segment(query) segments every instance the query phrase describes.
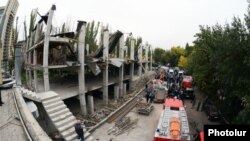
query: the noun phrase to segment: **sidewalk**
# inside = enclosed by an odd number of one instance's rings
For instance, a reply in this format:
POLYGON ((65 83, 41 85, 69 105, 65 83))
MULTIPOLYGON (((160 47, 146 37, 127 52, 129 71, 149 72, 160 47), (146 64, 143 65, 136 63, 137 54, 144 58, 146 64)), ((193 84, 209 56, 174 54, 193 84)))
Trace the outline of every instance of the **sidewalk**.
POLYGON ((2 99, 5 104, 4 103, 1 107, 0 105, 0 140, 3 141, 25 141, 27 140, 22 126, 20 120, 19 120, 15 105, 12 93, 12 89, 8 89, 10 90, 2 90, 2 99))
POLYGON ((201 91, 196 88, 195 87, 194 92, 196 97, 196 101, 194 106, 192 102, 191 104, 191 100, 185 100, 185 106, 188 116, 188 118, 190 126, 191 131, 194 135, 195 131, 193 125, 197 124, 197 128, 201 130, 203 130, 204 125, 214 125, 221 124, 218 122, 213 122, 208 120, 208 116, 206 115, 204 111, 201 111, 202 107, 201 109, 202 102, 205 98, 206 96, 201 91), (200 106, 198 111, 197 108, 199 104, 200 101, 200 106))

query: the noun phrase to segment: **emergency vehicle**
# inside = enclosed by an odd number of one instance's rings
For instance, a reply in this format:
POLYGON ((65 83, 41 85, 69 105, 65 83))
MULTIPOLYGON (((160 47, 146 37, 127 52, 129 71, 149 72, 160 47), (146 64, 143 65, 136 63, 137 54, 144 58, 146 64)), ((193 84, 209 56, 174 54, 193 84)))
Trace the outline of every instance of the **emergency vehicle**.
POLYGON ((154 139, 153 141, 190 141, 191 139, 189 128, 188 120, 187 116, 182 100, 181 100, 174 98, 167 98, 163 106, 163 110, 162 110, 157 128, 155 132, 154 139))
POLYGON ((183 79, 181 84, 185 98, 191 98, 191 100, 194 96, 193 81, 193 79, 191 75, 185 75, 183 79))

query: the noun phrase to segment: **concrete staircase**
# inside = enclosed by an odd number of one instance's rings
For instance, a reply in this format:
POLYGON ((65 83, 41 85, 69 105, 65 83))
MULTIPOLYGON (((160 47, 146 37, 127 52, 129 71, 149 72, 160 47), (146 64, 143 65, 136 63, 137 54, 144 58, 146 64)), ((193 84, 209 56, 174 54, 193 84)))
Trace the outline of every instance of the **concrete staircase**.
POLYGON ((64 103, 61 99, 57 93, 50 91, 49 92, 43 93, 41 94, 42 98, 42 103, 48 115, 56 128, 62 136, 66 141, 72 141, 77 140, 77 133, 76 135, 74 126, 76 122, 76 119, 64 103))
POLYGON ((50 91, 42 93, 36 93, 29 90, 21 87, 21 92, 24 97, 34 101, 42 103, 44 108, 48 115, 50 119, 56 128, 65 140, 66 141, 78 141, 74 126, 76 122, 76 119, 64 103, 61 99, 58 94, 52 91, 50 91))

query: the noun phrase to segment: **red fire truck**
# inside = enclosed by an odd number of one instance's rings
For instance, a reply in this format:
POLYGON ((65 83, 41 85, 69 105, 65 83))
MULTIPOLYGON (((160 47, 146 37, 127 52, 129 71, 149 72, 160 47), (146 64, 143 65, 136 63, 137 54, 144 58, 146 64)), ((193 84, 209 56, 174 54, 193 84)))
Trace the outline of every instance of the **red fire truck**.
POLYGON ((155 132, 154 139, 153 141, 189 141, 191 140, 188 121, 186 112, 184 106, 183 108, 183 103, 181 100, 173 98, 167 98, 163 106, 163 110, 162 110, 157 128, 155 132))
POLYGON ((193 94, 194 91, 193 86, 193 79, 191 75, 185 75, 181 84, 185 98, 191 98, 191 100, 194 96, 194 92, 193 94))

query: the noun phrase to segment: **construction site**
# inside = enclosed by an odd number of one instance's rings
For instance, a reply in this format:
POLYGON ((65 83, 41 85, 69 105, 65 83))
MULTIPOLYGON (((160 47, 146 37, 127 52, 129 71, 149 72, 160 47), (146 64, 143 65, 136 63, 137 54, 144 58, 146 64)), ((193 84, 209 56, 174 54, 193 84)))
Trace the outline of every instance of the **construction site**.
POLYGON ((187 87, 193 95, 189 96, 185 90, 186 98, 180 97, 185 83, 178 79, 184 77, 182 70, 175 70, 170 67, 161 67, 157 68, 153 67, 153 47, 145 41, 138 44, 138 41, 131 32, 127 33, 118 30, 114 32, 110 31, 108 27, 102 26, 98 36, 98 46, 96 50, 92 50, 90 45, 86 42, 86 37, 89 33, 87 26, 88 22, 80 19, 75 23, 76 27, 73 31, 57 33, 53 23, 57 7, 56 5, 52 5, 46 13, 38 13, 37 19, 27 39, 14 44, 9 42, 14 35, 11 31, 13 24, 13 20, 19 5, 18 0, 9 0, 5 7, 0 7, 0 31, 1 39, 0 43, 1 53, 2 84, 1 88, 3 104, 0 108, 0 138, 4 141, 20 140, 41 141, 76 141, 80 140, 78 134, 76 133, 75 126, 79 121, 83 127, 84 137, 84 141, 162 141, 167 140, 184 141, 198 141, 199 134, 203 129, 203 124, 220 124, 220 122, 214 122, 210 121, 204 112, 202 105, 206 99, 203 93, 192 85, 187 87), (171 105, 166 105, 166 99, 176 99, 180 100, 181 106, 177 108, 171 105), (154 98, 151 102, 147 91, 152 83, 154 90, 154 98), (9 66, 10 61, 14 62, 13 71, 9 66), (171 90, 173 85, 178 93, 171 90), (178 135, 174 135, 174 130, 178 131, 178 135), (15 54, 10 55, 13 49, 15 54), (178 126, 179 129, 175 129, 174 125, 178 126), (196 96, 196 103, 193 101, 196 96), (12 73, 7 75, 7 71, 12 73))
MULTIPOLYGON (((24 123, 31 122, 27 127, 33 134, 33 139, 42 140, 54 137, 54 133, 59 133, 61 137, 67 140, 75 140, 77 137, 74 128, 77 119, 82 121, 86 127, 86 139, 89 135, 89 131, 93 131, 106 122, 110 123, 116 120, 123 118, 136 104, 140 93, 142 92, 145 84, 155 76, 152 70, 152 52, 151 46, 140 44, 139 48, 135 49, 135 39, 130 35, 130 46, 125 46, 124 35, 122 32, 118 31, 110 34, 108 29, 103 29, 100 37, 101 43, 98 49, 94 52, 89 53, 89 46, 85 44, 86 25, 86 21, 78 21, 75 32, 71 32, 56 34, 51 33, 53 25, 52 21, 54 12, 57 10, 54 4, 46 14, 39 19, 26 42, 21 42, 15 46, 15 78, 16 84, 13 89, 13 93, 20 96, 20 102, 17 103, 21 110, 28 110, 25 103, 29 102, 37 108, 32 114, 21 111, 24 123), (22 82, 21 77, 23 69, 25 72, 26 81, 22 82), (58 75, 51 76, 57 72, 58 75)), ((3 54, 8 54, 8 47, 3 46, 3 54)), ((16 2, 11 0, 9 5, 16 2)), ((8 62, 8 58, 2 61, 8 62)), ((9 41, 4 40, 4 44, 9 41)), ((9 67, 4 67, 6 71, 9 67)))

